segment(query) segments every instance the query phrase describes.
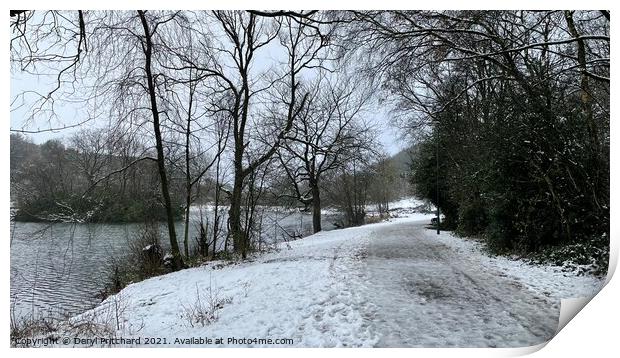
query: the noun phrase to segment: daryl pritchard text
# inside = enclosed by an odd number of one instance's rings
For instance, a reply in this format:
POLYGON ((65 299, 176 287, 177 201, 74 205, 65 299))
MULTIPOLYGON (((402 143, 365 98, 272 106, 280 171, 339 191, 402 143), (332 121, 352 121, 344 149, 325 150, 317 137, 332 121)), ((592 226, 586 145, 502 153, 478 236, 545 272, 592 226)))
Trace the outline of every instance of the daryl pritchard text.
POLYGON ((15 345, 31 346, 35 347, 40 346, 70 345, 77 346, 103 346, 126 345, 209 345, 213 344, 218 345, 230 344, 235 345, 281 345, 294 344, 293 339, 249 338, 238 338, 234 337, 222 338, 200 337, 178 338, 173 339, 153 337, 136 337, 132 338, 116 337, 91 337, 87 338, 73 337, 48 337, 46 338, 22 338, 14 340, 15 345))
POLYGON ((140 345, 142 342, 142 337, 134 338, 112 337, 94 337, 90 338, 68 337, 47 337, 45 338, 23 338, 13 339, 14 343, 18 346, 22 345, 28 347, 30 346, 35 347, 48 346, 63 345, 67 346, 68 345, 140 345))

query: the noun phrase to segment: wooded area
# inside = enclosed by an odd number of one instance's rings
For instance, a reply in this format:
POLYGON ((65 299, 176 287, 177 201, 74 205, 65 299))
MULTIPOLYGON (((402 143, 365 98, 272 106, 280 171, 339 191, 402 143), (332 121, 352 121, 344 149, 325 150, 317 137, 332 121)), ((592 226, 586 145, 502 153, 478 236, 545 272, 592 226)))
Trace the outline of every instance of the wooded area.
POLYGON ((583 243, 599 248, 609 245, 609 113, 610 15, 605 11, 72 11, 16 11, 11 13, 11 71, 49 80, 51 87, 13 93, 12 109, 26 112, 23 128, 14 128, 11 138, 11 194, 23 216, 33 220, 130 221, 146 218, 166 220, 175 269, 184 267, 183 257, 188 257, 189 206, 200 201, 214 204, 216 214, 212 241, 230 239, 233 251, 244 259, 252 249, 256 205, 299 205, 312 212, 314 232, 321 231, 321 209, 330 204, 341 209, 348 225, 363 225, 367 204, 375 204, 386 213, 388 203, 404 191, 403 181, 410 180, 419 196, 437 205, 445 216, 445 227, 466 235, 481 235, 495 249, 532 252, 551 245, 583 243), (397 171, 379 143, 373 109, 389 108, 393 123, 413 148, 412 166, 407 172, 397 171), (81 125, 99 127, 73 135, 65 145, 54 139, 38 147, 21 136, 47 123, 53 131, 81 125), (57 126, 53 123, 68 123, 59 109, 68 102, 81 103, 85 111, 79 123, 57 126), (184 216, 183 250, 178 246, 175 222, 184 216))

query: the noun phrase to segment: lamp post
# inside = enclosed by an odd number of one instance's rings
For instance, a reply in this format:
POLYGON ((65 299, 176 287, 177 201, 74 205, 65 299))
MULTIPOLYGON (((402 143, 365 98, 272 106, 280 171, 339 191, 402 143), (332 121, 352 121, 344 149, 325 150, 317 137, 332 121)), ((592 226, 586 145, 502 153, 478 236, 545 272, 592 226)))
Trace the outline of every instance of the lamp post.
POLYGON ((436 219, 437 225, 437 235, 441 234, 440 233, 440 219, 439 196, 439 131, 437 127, 436 128, 436 209, 437 221, 436 219))

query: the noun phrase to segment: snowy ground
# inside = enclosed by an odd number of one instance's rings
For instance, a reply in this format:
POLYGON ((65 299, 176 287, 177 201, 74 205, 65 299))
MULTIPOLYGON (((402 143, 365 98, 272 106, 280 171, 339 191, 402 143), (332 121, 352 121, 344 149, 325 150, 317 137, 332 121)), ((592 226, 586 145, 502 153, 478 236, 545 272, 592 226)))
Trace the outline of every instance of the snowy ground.
MULTIPOLYGON (((169 346, 185 346, 193 336, 195 344, 200 337, 214 339, 205 346, 232 346, 227 339, 291 339, 295 347, 354 347, 363 346, 396 347, 513 347, 534 345, 550 339, 557 329, 560 298, 591 296, 601 288, 602 281, 589 276, 576 276, 548 266, 534 266, 505 258, 490 258, 477 243, 426 229, 432 215, 409 212, 406 216, 382 223, 321 233, 281 246, 279 251, 261 255, 247 262, 229 265, 218 263, 173 273, 131 285, 93 310, 72 319, 74 327, 81 326, 80 338, 86 330, 80 323, 96 321, 108 327, 110 334, 126 338, 152 337, 169 346), (196 307, 210 313, 201 323, 196 314, 196 307)), ((272 342, 249 342, 240 346, 278 346, 272 342)), ((421 203, 410 200, 399 206, 418 207, 421 203)))

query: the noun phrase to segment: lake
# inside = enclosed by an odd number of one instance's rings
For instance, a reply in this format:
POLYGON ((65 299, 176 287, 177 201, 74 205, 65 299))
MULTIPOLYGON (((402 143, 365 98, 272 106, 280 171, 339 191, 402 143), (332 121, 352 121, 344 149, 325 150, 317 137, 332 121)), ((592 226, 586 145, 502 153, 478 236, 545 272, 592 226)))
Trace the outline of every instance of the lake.
MULTIPOLYGON (((139 234, 144 225, 139 224, 92 224, 11 222, 10 259, 11 274, 10 278, 11 314, 15 317, 59 317, 81 313, 99 303, 98 294, 103 287, 113 258, 120 258, 126 253, 128 243, 139 234)), ((293 210, 265 210, 262 228, 262 237, 275 242, 288 239, 290 233, 306 236, 312 233, 312 219, 310 214, 293 210)), ((199 220, 200 212, 197 208, 192 208, 190 216, 190 245, 194 244, 198 232, 196 224, 199 220)), ((323 230, 334 229, 335 214, 325 214, 323 218, 323 230)), ((160 223, 162 247, 168 249, 167 229, 164 223, 160 223)), ((179 244, 182 250, 183 223, 179 221, 176 226, 179 244)), ((207 216, 213 214, 206 210, 207 216)))

